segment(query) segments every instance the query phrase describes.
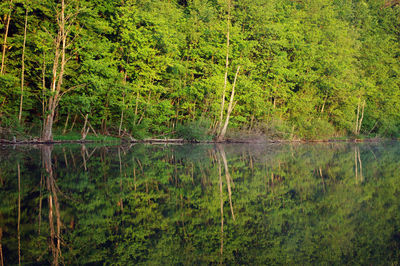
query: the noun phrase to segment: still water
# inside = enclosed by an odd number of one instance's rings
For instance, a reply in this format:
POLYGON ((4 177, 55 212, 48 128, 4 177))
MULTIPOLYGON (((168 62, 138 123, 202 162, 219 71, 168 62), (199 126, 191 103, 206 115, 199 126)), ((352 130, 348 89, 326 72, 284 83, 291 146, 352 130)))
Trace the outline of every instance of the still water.
POLYGON ((205 145, 183 145, 83 146, 78 145, 56 146, 0 146, 0 255, 4 265, 24 264, 29 265, 58 264, 117 264, 121 265, 142 264, 188 265, 197 264, 248 264, 252 265, 279 264, 400 264, 400 144, 395 142, 386 143, 354 144, 345 143, 333 144, 205 145))

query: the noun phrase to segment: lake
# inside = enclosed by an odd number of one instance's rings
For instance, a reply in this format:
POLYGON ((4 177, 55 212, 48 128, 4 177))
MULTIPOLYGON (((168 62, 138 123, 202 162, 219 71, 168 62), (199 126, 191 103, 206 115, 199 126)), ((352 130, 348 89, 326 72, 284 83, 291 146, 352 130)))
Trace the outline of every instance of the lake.
POLYGON ((205 145, 151 145, 139 144, 128 146, 74 145, 34 146, 0 146, 0 254, 4 265, 21 264, 35 265, 52 264, 120 264, 184 265, 203 264, 248 264, 252 265, 279 264, 374 264, 397 265, 400 261, 400 144, 396 142, 376 143, 274 144, 252 145, 247 144, 205 145))

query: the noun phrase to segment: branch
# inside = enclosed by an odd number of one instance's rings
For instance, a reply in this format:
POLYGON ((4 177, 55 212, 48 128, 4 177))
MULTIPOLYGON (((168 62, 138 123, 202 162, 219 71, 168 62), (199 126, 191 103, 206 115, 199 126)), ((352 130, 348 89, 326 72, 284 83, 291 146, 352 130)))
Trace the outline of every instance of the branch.
POLYGON ((53 36, 47 29, 47 28, 43 26, 44 31, 46 32, 53 41, 55 44, 57 41, 58 40, 54 37, 53 36))
POLYGON ((79 88, 77 87, 82 87, 88 84, 86 83, 82 83, 84 84, 78 84, 80 85, 73 86, 64 91, 60 94, 60 98, 65 94, 74 89, 79 88))
POLYGON ((69 57, 67 58, 65 62, 67 63, 78 54, 78 52, 82 50, 82 48, 80 48, 76 50, 75 53, 74 53, 69 57))

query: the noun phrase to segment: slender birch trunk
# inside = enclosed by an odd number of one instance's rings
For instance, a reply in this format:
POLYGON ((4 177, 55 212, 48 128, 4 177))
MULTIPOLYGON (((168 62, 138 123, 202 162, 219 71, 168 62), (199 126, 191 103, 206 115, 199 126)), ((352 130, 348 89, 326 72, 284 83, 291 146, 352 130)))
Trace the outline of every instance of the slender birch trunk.
POLYGON ((357 114, 356 119, 355 132, 354 130, 355 135, 359 135, 360 133, 361 128, 364 115, 364 111, 366 102, 364 99, 361 105, 361 100, 360 98, 358 103, 357 110, 357 114), (361 114, 361 118, 360 116, 361 114))
POLYGON ((22 53, 22 57, 21 64, 22 62, 21 69, 21 90, 20 103, 19 114, 18 118, 20 124, 21 122, 22 116, 23 102, 24 84, 24 80, 25 62, 25 52, 26 42, 27 32, 28 14, 28 9, 26 8, 25 18, 24 33, 23 48, 22 53))
POLYGON ((62 132, 63 135, 66 134, 67 130, 68 123, 69 121, 70 113, 68 110, 68 112, 65 124, 64 123, 64 128, 62 132))
POLYGON ((45 81, 46 75, 46 55, 44 50, 43 53, 43 57, 42 74, 42 114, 43 122, 42 131, 44 130, 45 120, 45 115, 46 101, 45 97, 46 85, 46 79, 45 81))
POLYGON ((229 64, 229 57, 230 37, 230 18, 231 4, 231 0, 228 0, 228 11, 227 26, 227 30, 226 55, 225 73, 224 80, 224 84, 222 97, 221 102, 220 118, 219 119, 217 131, 219 132, 221 129, 225 105, 225 98, 228 78, 229 64))
MULTIPOLYGON (((122 97, 123 95, 123 105, 121 109, 122 109, 121 112, 120 124, 119 125, 118 136, 121 136, 122 125, 123 123, 125 107, 125 99, 126 91, 124 87, 124 91, 122 97)), ((124 81, 123 79, 124 85, 125 87, 126 85, 127 76, 127 72, 125 69, 124 77, 124 81)))
POLYGON ((139 92, 137 92, 135 104, 135 109, 134 118, 134 122, 133 120, 134 125, 136 125, 138 112, 138 104, 139 92))
POLYGON ((5 26, 5 32, 3 44, 2 55, 2 60, 0 74, 4 74, 5 70, 5 57, 7 46, 7 42, 9 27, 11 18, 12 4, 13 0, 10 0, 10 11, 7 17, 7 21, 5 26))
POLYGON ((361 99, 359 98, 357 109, 357 113, 356 120, 355 130, 354 132, 357 136, 358 128, 359 119, 360 107, 360 103, 361 99))
POLYGON ((90 128, 88 126, 87 128, 88 120, 88 115, 90 114, 86 114, 84 117, 84 123, 83 127, 81 131, 81 140, 85 140, 87 135, 89 132, 90 128))
POLYGON ((231 113, 233 111, 234 107, 234 102, 235 88, 238 75, 240 70, 240 66, 238 66, 235 76, 234 81, 234 85, 233 83, 232 90, 230 100, 228 107, 227 113, 224 125, 220 132, 218 136, 218 141, 222 141, 224 140, 227 129, 228 126, 231 113))
POLYGON ((362 123, 364 115, 365 101, 364 99, 361 112, 361 117, 358 124, 358 131, 357 133, 359 136, 360 132, 362 123))
POLYGON ((224 124, 222 124, 223 122, 225 106, 225 102, 226 90, 228 82, 229 60, 230 35, 231 8, 231 0, 228 0, 228 7, 227 28, 227 32, 226 55, 226 63, 225 68, 224 85, 222 98, 221 103, 221 110, 217 128, 217 141, 219 142, 223 141, 225 136, 229 121, 231 113, 234 107, 234 103, 233 103, 235 91, 235 87, 240 68, 240 65, 237 69, 235 76, 234 83, 232 89, 230 100, 224 124))

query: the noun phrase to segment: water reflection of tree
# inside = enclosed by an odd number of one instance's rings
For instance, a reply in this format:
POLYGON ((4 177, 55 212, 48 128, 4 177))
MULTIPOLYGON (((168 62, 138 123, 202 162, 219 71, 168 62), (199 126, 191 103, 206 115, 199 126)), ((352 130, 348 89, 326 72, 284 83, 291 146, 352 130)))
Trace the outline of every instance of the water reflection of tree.
POLYGON ((214 153, 214 160, 216 160, 218 164, 219 183, 220 199, 221 224, 220 248, 221 260, 222 264, 223 257, 224 235, 224 215, 223 208, 224 204, 223 189, 222 170, 221 159, 224 166, 225 177, 228 191, 229 201, 230 208, 233 221, 235 221, 235 217, 232 200, 232 196, 231 183, 233 183, 233 180, 230 174, 226 154, 223 145, 217 144, 216 147, 216 153, 214 153))
POLYGON ((48 198, 48 205, 49 211, 48 218, 49 216, 50 239, 50 243, 49 243, 53 258, 52 265, 58 265, 61 258, 61 241, 62 243, 61 234, 61 228, 62 224, 61 219, 59 202, 57 193, 59 190, 56 183, 52 160, 52 153, 53 147, 48 145, 44 145, 41 149, 42 153, 42 159, 43 165, 47 175, 46 178, 46 183, 47 189, 49 193, 48 198), (53 220, 55 215, 55 221, 53 220))
MULTIPOLYGON (((353 145, 325 146, 296 146, 274 150, 258 150, 252 147, 242 148, 230 145, 191 147, 137 146, 131 149, 114 147, 94 148, 90 146, 60 149, 49 147, 42 150, 43 176, 26 171, 28 162, 21 160, 21 227, 22 263, 36 262, 42 264, 47 260, 55 264, 130 264, 217 264, 300 264, 311 257, 317 263, 330 262, 335 265, 376 258, 389 262, 396 258, 396 253, 381 252, 370 255, 370 248, 376 245, 381 248, 396 245, 396 234, 391 235, 399 224, 395 212, 399 205, 395 198, 398 179, 393 173, 399 164, 391 159, 399 155, 394 148, 370 152, 362 146, 355 150, 353 145), (27 235, 32 219, 37 220, 42 231, 34 245, 27 235), (364 182, 354 187, 354 164, 359 165, 362 158, 364 182), (41 212, 49 214, 41 218, 41 212)), ((5 241, 5 250, 14 252, 13 258, 7 257, 5 263, 17 264, 17 179, 17 167, 13 164, 4 184, 14 189, 9 212, 3 213, 4 217, 13 217, 13 222, 4 236, 14 235, 14 246, 5 241)), ((0 162, 0 169, 5 172, 4 162, 0 162)))
POLYGON ((356 182, 361 181, 359 182, 363 182, 364 178, 363 173, 363 168, 362 163, 359 146, 355 146, 354 149, 354 160, 355 174, 356 182))

